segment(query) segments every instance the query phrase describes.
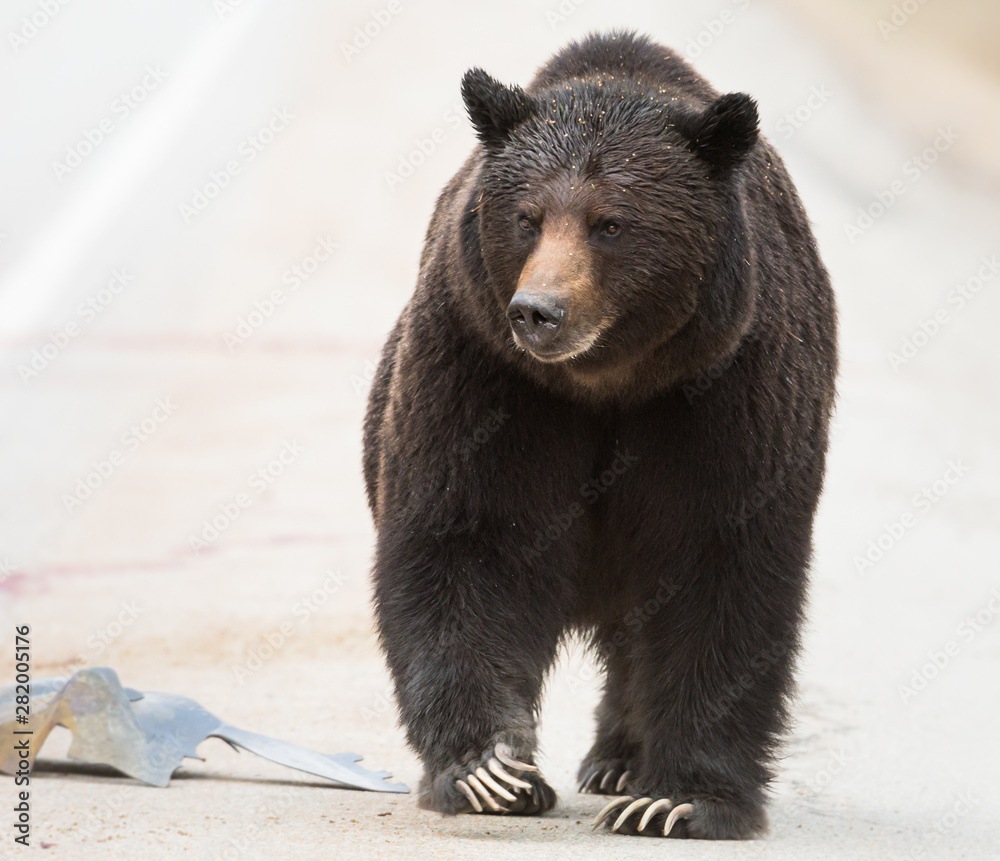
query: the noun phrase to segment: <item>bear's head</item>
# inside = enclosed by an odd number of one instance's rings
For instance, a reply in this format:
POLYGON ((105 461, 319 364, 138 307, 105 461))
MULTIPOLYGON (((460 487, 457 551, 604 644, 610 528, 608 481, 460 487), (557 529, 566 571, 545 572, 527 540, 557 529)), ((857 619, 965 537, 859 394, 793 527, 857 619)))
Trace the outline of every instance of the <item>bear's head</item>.
POLYGON ((759 141, 756 104, 746 94, 726 94, 704 104, 693 104, 679 95, 613 77, 575 80, 535 93, 500 83, 478 68, 466 73, 461 92, 483 149, 479 199, 472 202, 478 221, 477 240, 496 315, 506 317, 508 341, 532 361, 558 367, 579 387, 606 390, 639 382, 635 376, 653 374, 659 387, 697 374, 735 349, 749 325, 755 292, 746 272, 751 251, 741 200, 742 168, 759 141))

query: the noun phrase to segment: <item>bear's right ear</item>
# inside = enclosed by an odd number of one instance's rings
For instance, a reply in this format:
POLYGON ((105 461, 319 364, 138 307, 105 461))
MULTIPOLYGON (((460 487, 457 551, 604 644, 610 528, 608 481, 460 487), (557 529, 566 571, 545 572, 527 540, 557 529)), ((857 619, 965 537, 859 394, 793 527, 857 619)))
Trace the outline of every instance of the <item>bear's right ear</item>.
POLYGON ((466 73, 462 81, 461 92, 471 120, 480 140, 489 150, 496 151, 507 141, 513 128, 531 115, 532 111, 528 97, 520 86, 507 86, 493 78, 480 68, 473 68, 466 73))

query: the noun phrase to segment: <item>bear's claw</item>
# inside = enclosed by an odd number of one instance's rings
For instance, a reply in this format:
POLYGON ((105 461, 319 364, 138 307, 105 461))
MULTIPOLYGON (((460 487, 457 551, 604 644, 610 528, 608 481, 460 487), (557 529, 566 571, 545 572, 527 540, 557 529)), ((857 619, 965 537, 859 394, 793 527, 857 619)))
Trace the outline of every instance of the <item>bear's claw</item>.
MULTIPOLYGON (((609 790, 611 783, 614 779, 615 772, 612 770, 608 770, 602 778, 598 788, 602 791, 609 790)), ((616 785, 617 788, 623 782, 620 777, 616 785)), ((623 772, 621 777, 624 777, 628 772, 623 772)), ((621 790, 616 788, 616 792, 621 790)))
POLYGON ((500 764, 496 758, 491 758, 487 764, 488 769, 494 774, 504 780, 509 784, 515 787, 530 790, 532 789, 532 784, 508 773, 500 764))
POLYGON ((616 820, 611 829, 613 831, 617 831, 620 826, 627 820, 632 813, 650 803, 653 799, 647 797, 643 797, 634 800, 628 805, 625 808, 616 820))
POLYGON ((481 766, 476 768, 475 774, 480 780, 484 784, 495 793, 509 802, 515 802, 517 799, 515 795, 500 785, 486 769, 481 766))
POLYGON ((655 801, 647 807, 640 821, 638 828, 639 831, 643 831, 657 810, 670 807, 672 803, 670 799, 661 798, 655 801))
POLYGON ((476 795, 465 781, 457 778, 456 783, 458 788, 468 799, 477 813, 483 813, 483 806, 476 795))
MULTIPOLYGON (((508 812, 507 809, 497 803, 497 802, 483 784, 475 773, 469 773, 466 778, 467 783, 476 791, 493 811, 498 812, 508 812)), ((482 771, 482 769, 477 770, 482 771)))
POLYGON ((611 832, 617 832, 639 809, 646 808, 636 830, 638 832, 643 832, 656 813, 671 808, 665 820, 662 831, 664 837, 669 836, 678 820, 689 818, 694 811, 694 806, 690 803, 684 803, 674 806, 670 799, 653 799, 649 797, 619 796, 608 803, 596 816, 593 825, 594 829, 607 821, 611 824, 610 814, 619 807, 626 805, 610 827, 611 832))
POLYGON ((508 766, 520 770, 530 772, 539 771, 537 766, 519 761, 513 758, 509 749, 504 743, 497 743, 494 748, 494 752, 498 760, 508 766))
POLYGON ((494 756, 489 757, 484 768, 481 764, 468 772, 463 779, 459 778, 455 780, 455 786, 466 797, 476 813, 490 812, 499 813, 508 813, 512 811, 498 802, 498 798, 515 805, 519 800, 519 796, 530 795, 532 805, 541 810, 544 806, 537 786, 508 772, 500 762, 513 769, 529 773, 539 771, 536 766, 516 760, 505 745, 497 744, 494 749, 494 756), (504 781, 510 788, 499 782, 504 781))
POLYGON ((632 776, 632 772, 624 760, 611 760, 609 761, 602 761, 591 768, 580 781, 579 790, 582 793, 602 794, 619 793, 626 789, 626 785, 632 776))

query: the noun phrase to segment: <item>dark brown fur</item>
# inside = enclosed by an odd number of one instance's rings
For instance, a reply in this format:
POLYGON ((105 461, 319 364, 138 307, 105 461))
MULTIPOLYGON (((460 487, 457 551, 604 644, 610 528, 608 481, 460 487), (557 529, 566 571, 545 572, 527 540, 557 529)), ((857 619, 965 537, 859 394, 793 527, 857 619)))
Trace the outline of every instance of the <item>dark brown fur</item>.
MULTIPOLYGON (((671 833, 723 839, 752 836, 765 828, 764 794, 785 717, 804 601, 813 516, 821 488, 836 367, 835 314, 831 289, 798 197, 780 159, 756 131, 756 112, 747 96, 720 96, 672 51, 627 33, 572 43, 543 68, 528 89, 502 87, 477 70, 466 76, 463 93, 482 143, 443 191, 428 230, 417 289, 389 337, 373 388, 365 428, 365 477, 378 535, 374 571, 377 620, 408 738, 425 763, 420 804, 451 814, 472 809, 454 784, 502 741, 530 762, 542 683, 561 639, 574 631, 589 636, 608 673, 595 743, 581 769, 630 770, 629 793, 695 802, 695 812, 671 833), (567 301, 567 338, 599 333, 593 348, 566 361, 544 362, 515 345, 504 309, 525 284, 553 289, 567 301), (613 240, 599 230, 611 216, 626 225, 613 240)), ((540 776, 531 775, 537 799, 519 798, 517 812, 543 812, 556 798, 540 776)))

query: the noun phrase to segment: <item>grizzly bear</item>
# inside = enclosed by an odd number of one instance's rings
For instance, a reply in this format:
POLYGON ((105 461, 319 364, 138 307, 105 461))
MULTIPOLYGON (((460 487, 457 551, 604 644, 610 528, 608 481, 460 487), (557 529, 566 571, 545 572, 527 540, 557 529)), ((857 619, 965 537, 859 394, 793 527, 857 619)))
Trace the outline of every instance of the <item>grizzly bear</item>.
POLYGON ((373 572, 376 621, 408 740, 424 764, 418 804, 442 812, 541 814, 557 801, 536 765, 536 724, 543 682, 562 641, 575 635, 589 643, 607 675, 594 743, 578 771, 581 791, 615 796, 596 820, 619 834, 744 839, 765 831, 767 787, 787 717, 810 561, 812 524, 822 483, 836 368, 836 319, 831 287, 799 199, 780 158, 759 133, 756 103, 746 94, 720 95, 675 52, 635 34, 611 33, 571 44, 546 64, 527 88, 503 85, 478 68, 465 74, 461 93, 480 143, 440 196, 425 239, 416 291, 389 335, 374 382, 365 423, 364 474, 377 534, 373 572))

